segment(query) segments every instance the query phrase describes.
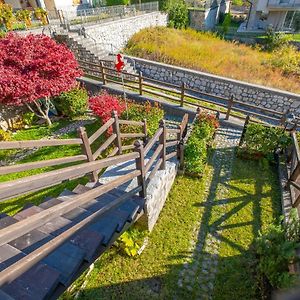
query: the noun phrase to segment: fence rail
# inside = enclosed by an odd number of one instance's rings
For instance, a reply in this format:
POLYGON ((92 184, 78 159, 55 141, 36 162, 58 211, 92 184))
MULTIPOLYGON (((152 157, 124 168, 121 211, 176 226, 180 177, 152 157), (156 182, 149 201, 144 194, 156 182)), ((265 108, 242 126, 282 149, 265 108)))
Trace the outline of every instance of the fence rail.
MULTIPOLYGON (((0 230, 0 246, 4 245, 57 218, 90 201, 135 178, 137 178, 138 183, 137 187, 119 197, 92 214, 43 245, 5 269, 0 274, 0 286, 9 283, 28 270, 35 264, 40 261, 78 232, 83 229, 109 210, 119 205, 138 192, 142 197, 146 197, 147 187, 151 178, 153 178, 159 169, 165 169, 165 163, 168 158, 166 154, 167 142, 167 132, 165 123, 161 120, 160 127, 149 142, 144 146, 142 141, 136 141, 134 152, 106 158, 96 161, 91 161, 75 166, 68 167, 61 169, 6 182, 0 183, 0 201, 31 191, 43 188, 50 185, 59 183, 64 180, 94 172, 102 168, 129 161, 135 159, 136 169, 109 182, 94 188, 63 202, 46 209, 18 222, 0 230), (146 151, 147 152, 158 144, 150 160, 145 164, 146 151)), ((187 125, 187 115, 185 115, 179 127, 177 139, 182 138, 181 132, 185 132, 187 125)), ((125 125, 131 125, 144 126, 144 122, 129 122, 125 120, 125 125)), ((92 135, 94 142, 102 131, 98 130, 96 135, 92 135)), ((173 156, 176 151, 169 154, 169 157, 173 156)), ((108 124, 113 123, 110 119, 108 124)))
POLYGON ((232 95, 227 98, 217 95, 204 92, 200 90, 189 88, 183 83, 179 85, 169 83, 159 80, 146 77, 142 75, 142 73, 137 74, 126 72, 127 71, 118 72, 111 67, 105 65, 106 61, 99 64, 91 63, 83 60, 79 60, 79 64, 88 76, 92 76, 102 81, 104 85, 108 83, 112 83, 120 85, 124 82, 124 86, 137 92, 141 95, 147 94, 162 97, 176 103, 182 107, 186 105, 202 108, 218 112, 224 112, 227 120, 231 115, 240 119, 245 119, 247 115, 252 116, 251 122, 264 122, 279 126, 284 126, 288 112, 280 112, 240 101, 232 95))

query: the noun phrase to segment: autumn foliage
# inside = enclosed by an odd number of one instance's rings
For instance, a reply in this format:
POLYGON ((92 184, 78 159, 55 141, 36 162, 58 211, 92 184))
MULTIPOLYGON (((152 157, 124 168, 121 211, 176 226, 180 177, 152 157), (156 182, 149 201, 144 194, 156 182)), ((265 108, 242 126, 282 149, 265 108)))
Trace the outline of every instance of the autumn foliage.
POLYGON ((76 84, 76 78, 82 74, 79 69, 78 64, 72 52, 63 45, 57 43, 52 39, 45 35, 32 35, 22 36, 11 33, 4 38, 0 39, 0 103, 11 105, 29 105, 30 109, 35 111, 40 117, 45 119, 49 122, 48 113, 50 105, 50 97, 56 96, 65 91, 72 89, 76 84), (44 99, 43 104, 38 100, 44 99))
POLYGON ((105 92, 100 95, 92 97, 89 100, 89 105, 90 107, 93 111, 101 120, 103 124, 108 121, 111 117, 112 115, 112 111, 117 111, 119 117, 126 108, 125 104, 121 101, 115 96, 111 95, 106 92, 105 92))

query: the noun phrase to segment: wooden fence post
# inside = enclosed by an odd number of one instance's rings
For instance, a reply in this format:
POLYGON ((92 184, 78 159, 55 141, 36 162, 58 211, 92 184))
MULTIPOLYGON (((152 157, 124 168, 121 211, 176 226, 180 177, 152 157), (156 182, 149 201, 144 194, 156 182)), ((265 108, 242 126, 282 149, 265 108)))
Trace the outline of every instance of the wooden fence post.
POLYGON ((243 129, 239 143, 239 147, 240 146, 243 144, 244 138, 247 128, 248 125, 250 121, 250 117, 251 116, 247 115, 245 120, 243 129))
POLYGON ((115 144, 118 149, 118 152, 117 152, 119 155, 122 154, 122 145, 120 129, 119 119, 118 116, 117 111, 113 111, 112 114, 112 118, 114 118, 114 122, 112 126, 113 126, 113 131, 116 135, 115 144))
POLYGON ((163 145, 162 151, 161 154, 162 162, 160 168, 160 170, 164 170, 166 166, 166 125, 164 120, 161 120, 160 123, 160 127, 163 128, 163 131, 161 135, 160 136, 159 141, 161 145, 163 145))
POLYGON ((100 61, 100 66, 102 77, 103 85, 106 85, 107 83, 105 71, 103 61, 100 61))
POLYGON ((147 138, 147 121, 145 118, 143 121, 143 132, 145 135, 144 140, 143 138, 144 144, 146 144, 148 136, 147 138))
POLYGON ((141 171, 141 173, 137 178, 138 186, 141 186, 142 188, 142 189, 139 193, 140 196, 144 198, 146 197, 146 183, 145 179, 146 175, 145 170, 144 151, 144 147, 142 141, 138 140, 134 142, 135 150, 135 151, 139 153, 139 157, 137 158, 136 159, 136 169, 141 171))
POLYGON ((143 93, 143 79, 142 74, 143 73, 139 72, 139 94, 142 95, 143 93))
POLYGON ((228 102, 228 106, 225 118, 225 120, 228 120, 230 116, 231 109, 233 105, 234 101, 233 95, 232 94, 228 102))
POLYGON ((182 139, 179 143, 178 148, 178 152, 179 166, 179 170, 182 171, 183 171, 184 167, 184 143, 182 139))
MULTIPOLYGON (((88 162, 94 161, 93 155, 89 141, 86 131, 84 127, 79 127, 78 132, 79 137, 81 138, 83 143, 82 142, 81 147, 83 154, 85 154, 87 157, 88 162)), ((97 171, 93 171, 91 175, 91 178, 93 182, 97 182, 98 180, 98 176, 97 171)))
POLYGON ((180 102, 180 106, 183 107, 184 103, 185 90, 185 86, 184 82, 182 82, 181 89, 181 95, 180 102))

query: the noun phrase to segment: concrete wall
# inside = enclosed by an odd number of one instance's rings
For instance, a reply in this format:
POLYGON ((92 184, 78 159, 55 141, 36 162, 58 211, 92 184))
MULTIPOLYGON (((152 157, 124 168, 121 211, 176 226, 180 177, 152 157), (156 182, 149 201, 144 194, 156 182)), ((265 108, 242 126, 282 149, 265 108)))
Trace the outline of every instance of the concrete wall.
POLYGON ((205 30, 205 11, 203 11, 198 9, 194 9, 190 8, 189 11, 189 15, 190 27, 197 30, 205 30))
POLYGON ((108 51, 119 51, 125 46, 127 42, 133 35, 139 31, 144 28, 158 26, 166 26, 168 21, 167 14, 162 13, 158 12, 153 12, 151 13, 145 14, 137 16, 104 23, 85 27, 87 35, 95 39, 98 43, 102 44, 104 49, 108 51))
POLYGON ((218 76, 207 73, 192 70, 146 60, 143 59, 130 57, 131 59, 135 61, 136 69, 142 72, 143 76, 164 81, 178 85, 181 85, 183 81, 187 87, 194 88, 201 91, 223 97, 228 98, 233 95, 235 99, 243 102, 252 104, 269 109, 272 109, 281 112, 285 112, 289 109, 300 117, 300 95, 276 89, 261 86, 223 77, 218 76))

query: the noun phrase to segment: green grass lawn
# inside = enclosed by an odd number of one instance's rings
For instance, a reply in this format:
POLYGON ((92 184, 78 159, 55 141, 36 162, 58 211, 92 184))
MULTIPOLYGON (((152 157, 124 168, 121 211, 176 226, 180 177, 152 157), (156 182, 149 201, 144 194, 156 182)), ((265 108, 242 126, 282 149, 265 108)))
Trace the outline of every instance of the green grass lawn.
POLYGON ((240 159, 236 159, 233 168, 232 175, 229 185, 229 192, 227 204, 222 207, 222 211, 219 210, 217 205, 213 207, 210 223, 218 224, 217 229, 223 229, 222 234, 222 241, 220 246, 218 271, 215 284, 214 295, 214 299, 257 299, 256 267, 254 253, 252 250, 253 241, 258 236, 259 231, 264 232, 269 224, 279 217, 280 209, 281 211, 279 185, 275 167, 263 164, 258 161, 248 161, 240 159), (226 219, 222 223, 218 223, 219 217, 222 213, 226 213, 226 219))
MULTIPOLYGON (((150 236, 150 243, 140 257, 132 258, 123 255, 118 248, 113 247, 95 262, 95 267, 87 278, 82 277, 75 282, 71 292, 66 292, 61 299, 72 299, 85 279, 86 285, 79 295, 79 300, 98 299, 176 299, 193 299, 191 292, 179 288, 177 284, 179 274, 187 257, 191 255, 190 242, 194 235, 193 230, 197 224, 207 212, 204 203, 208 194, 210 181, 213 175, 214 169, 209 167, 204 178, 200 179, 183 176, 177 177, 157 224, 150 236)), ((219 266, 215 284, 213 299, 257 299, 255 271, 255 257, 251 250, 254 238, 258 236, 260 230, 264 231, 266 227, 273 219, 278 217, 280 210, 280 205, 277 176, 275 168, 256 161, 249 161, 236 159, 229 185, 228 203, 225 207, 225 211, 219 209, 217 205, 213 206, 210 216, 208 226, 215 224, 217 230, 222 228, 222 241, 220 245, 219 266), (225 213, 226 217, 224 221, 219 222, 219 218, 225 213)))

